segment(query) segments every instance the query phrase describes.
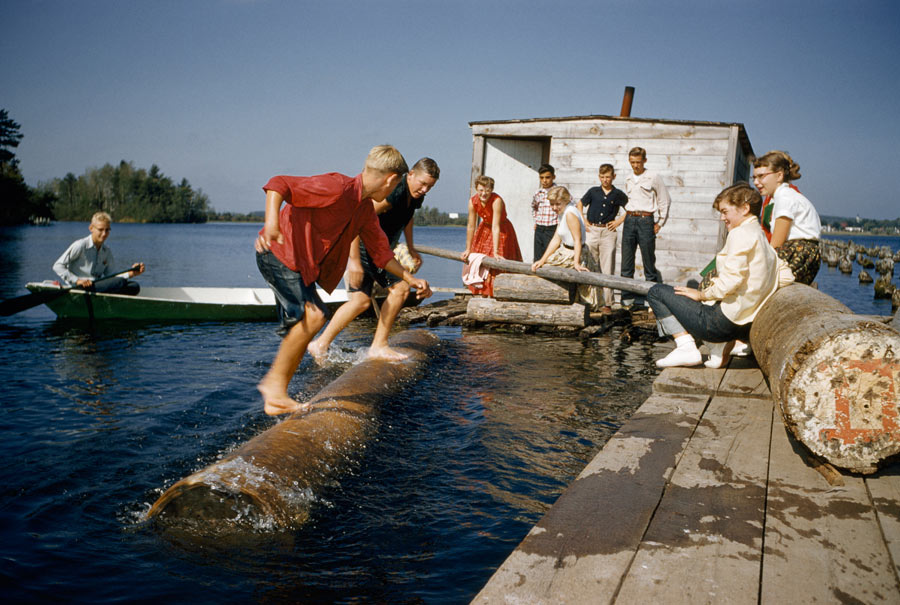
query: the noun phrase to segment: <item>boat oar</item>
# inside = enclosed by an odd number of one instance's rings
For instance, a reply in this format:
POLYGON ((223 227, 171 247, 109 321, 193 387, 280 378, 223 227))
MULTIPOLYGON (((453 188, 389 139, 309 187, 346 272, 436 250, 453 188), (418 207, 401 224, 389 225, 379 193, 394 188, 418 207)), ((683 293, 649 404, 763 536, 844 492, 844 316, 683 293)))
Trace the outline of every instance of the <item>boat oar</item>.
MULTIPOLYGON (((35 292, 2 301, 0 301, 0 316, 8 316, 51 301, 65 294, 74 289, 84 289, 76 285, 74 286, 68 286, 57 289, 35 292)), ((98 280, 94 282, 96 284, 120 277, 125 277, 134 267, 129 268, 98 280)), ((85 289, 87 291, 91 289, 85 289)))

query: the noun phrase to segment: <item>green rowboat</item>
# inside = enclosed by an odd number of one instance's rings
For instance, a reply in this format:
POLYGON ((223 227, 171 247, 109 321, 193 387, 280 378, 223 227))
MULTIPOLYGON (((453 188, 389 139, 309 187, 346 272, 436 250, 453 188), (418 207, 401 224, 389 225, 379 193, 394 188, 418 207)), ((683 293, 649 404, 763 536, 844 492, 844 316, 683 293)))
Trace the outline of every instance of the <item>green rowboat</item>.
MULTIPOLYGON (((45 304, 60 318, 200 321, 232 321, 277 320, 274 293, 268 288, 188 287, 142 287, 140 293, 134 296, 119 294, 89 292, 81 289, 72 289, 45 304)), ((319 296, 332 311, 348 299, 346 290, 338 289, 329 294, 319 289, 319 296)), ((33 293, 60 290, 59 284, 48 282, 30 282, 25 287, 33 293)))

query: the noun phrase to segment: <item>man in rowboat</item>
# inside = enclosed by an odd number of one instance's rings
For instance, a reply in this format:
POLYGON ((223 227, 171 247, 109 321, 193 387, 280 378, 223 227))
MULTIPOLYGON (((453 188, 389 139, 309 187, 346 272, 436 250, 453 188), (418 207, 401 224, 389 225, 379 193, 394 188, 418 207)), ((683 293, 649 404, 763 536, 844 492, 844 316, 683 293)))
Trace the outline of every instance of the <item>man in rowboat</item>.
POLYGON ((375 265, 401 278, 416 289, 419 299, 432 295, 428 283, 406 271, 394 257, 386 236, 380 227, 372 201, 381 202, 393 190, 408 167, 400 152, 388 144, 373 148, 368 155, 363 172, 355 177, 332 173, 309 177, 275 176, 265 185, 266 197, 265 223, 256 241, 257 263, 261 273, 274 292, 281 310, 283 323, 289 329, 269 370, 257 387, 263 396, 265 413, 272 415, 293 412, 302 406, 287 394, 287 387, 309 344, 325 323, 328 311, 316 291, 316 281, 328 293, 335 289, 347 264, 351 244, 360 237, 375 265))
MULTIPOLYGON (((368 357, 396 361, 409 357, 388 347, 388 338, 396 317, 406 301, 410 288, 408 284, 375 266, 365 246, 357 240, 350 246, 350 254, 344 280, 349 292, 349 300, 339 308, 321 335, 310 343, 308 350, 319 364, 323 361, 332 341, 351 321, 369 308, 375 282, 388 289, 388 295, 381 308, 374 337, 368 353, 368 357)), ((375 213, 392 249, 398 244, 401 234, 405 235, 407 246, 414 263, 413 272, 417 270, 422 261, 413 244, 413 216, 416 210, 421 207, 426 194, 436 183, 440 174, 439 168, 434 160, 426 157, 419 160, 407 174, 401 176, 400 182, 385 200, 373 202, 375 213)))
POLYGON ((136 295, 140 290, 140 284, 129 279, 144 272, 145 268, 144 263, 135 263, 125 276, 107 280, 95 285, 96 281, 112 275, 114 262, 112 252, 105 244, 111 229, 111 216, 105 212, 98 212, 93 215, 89 228, 90 236, 76 240, 54 263, 53 269, 67 284, 100 292, 136 295))

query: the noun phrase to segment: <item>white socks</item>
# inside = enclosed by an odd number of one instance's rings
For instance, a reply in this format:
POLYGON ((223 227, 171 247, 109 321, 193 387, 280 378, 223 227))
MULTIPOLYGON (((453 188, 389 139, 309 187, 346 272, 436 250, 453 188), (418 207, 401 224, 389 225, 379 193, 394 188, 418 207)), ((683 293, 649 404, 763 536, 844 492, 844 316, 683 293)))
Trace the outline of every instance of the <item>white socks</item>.
POLYGON ((688 333, 675 338, 676 348, 672 351, 664 358, 656 361, 656 365, 661 368, 681 366, 694 366, 699 365, 702 361, 702 357, 693 338, 688 333))

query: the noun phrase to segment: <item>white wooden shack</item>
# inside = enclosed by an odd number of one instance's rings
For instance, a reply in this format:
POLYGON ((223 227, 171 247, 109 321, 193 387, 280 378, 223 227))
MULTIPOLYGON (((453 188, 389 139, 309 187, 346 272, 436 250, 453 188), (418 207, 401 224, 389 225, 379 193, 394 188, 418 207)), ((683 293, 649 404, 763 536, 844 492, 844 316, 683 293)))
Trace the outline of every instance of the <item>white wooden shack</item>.
MULTIPOLYGON (((663 120, 594 115, 558 118, 470 122, 473 134, 472 195, 475 180, 481 173, 496 179, 495 190, 506 202, 508 215, 515 228, 525 262, 532 262, 533 222, 531 212, 531 199, 538 186, 537 168, 547 161, 556 169, 556 183, 567 187, 577 200, 591 187, 599 185, 598 170, 601 164, 610 162, 616 169, 615 186, 624 190, 625 179, 631 172, 627 152, 636 145, 645 148, 648 155, 646 168, 661 175, 672 200, 668 220, 657 237, 657 265, 666 283, 678 284, 699 276, 699 272, 712 260, 724 241, 724 228, 711 205, 715 197, 724 187, 749 178, 752 148, 743 124, 733 123, 663 120)), ((621 261, 621 227, 615 268, 618 275, 621 261)), ((636 277, 642 276, 642 263, 638 252, 636 277)))

